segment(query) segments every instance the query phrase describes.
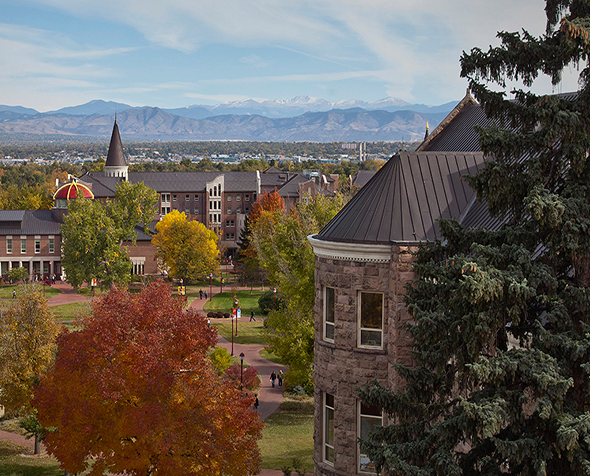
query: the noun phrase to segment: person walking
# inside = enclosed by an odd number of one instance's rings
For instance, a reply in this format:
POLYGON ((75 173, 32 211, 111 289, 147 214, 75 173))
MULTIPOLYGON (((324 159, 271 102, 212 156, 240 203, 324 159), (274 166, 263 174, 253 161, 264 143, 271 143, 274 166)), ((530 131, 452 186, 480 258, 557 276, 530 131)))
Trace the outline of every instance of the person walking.
POLYGON ((278 385, 280 389, 282 387, 284 374, 283 374, 282 370, 279 370, 278 377, 278 385))
POLYGON ((12 296, 13 294, 13 299, 16 299, 16 290, 13 290, 12 296))
POLYGON ((254 317, 254 311, 252 310, 251 309, 250 322, 255 321, 257 320, 254 317))
POLYGON ((204 299, 203 298, 203 292, 201 288, 199 291, 200 300, 204 299))
POLYGON ((272 388, 276 387, 275 386, 275 382, 277 377, 275 372, 273 371, 270 376, 270 380, 272 384, 272 388))
POLYGON ((254 409, 255 410, 257 411, 259 407, 259 400, 257 394, 255 394, 255 398, 254 409))

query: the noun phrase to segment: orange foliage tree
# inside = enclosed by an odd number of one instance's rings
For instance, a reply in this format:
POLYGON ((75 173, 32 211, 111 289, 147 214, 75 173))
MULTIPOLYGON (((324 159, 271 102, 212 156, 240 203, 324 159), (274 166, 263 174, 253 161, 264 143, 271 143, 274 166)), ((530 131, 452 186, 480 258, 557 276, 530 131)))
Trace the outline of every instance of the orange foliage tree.
POLYGON ((257 474, 260 461, 257 441, 261 436, 262 425, 252 407, 253 401, 216 373, 206 351, 216 344, 216 331, 208 326, 205 318, 194 311, 183 309, 184 302, 171 296, 169 285, 154 283, 135 295, 115 289, 94 302, 92 315, 85 319, 83 330, 62 333, 58 339, 58 353, 54 369, 43 377, 35 392, 34 403, 38 407, 40 421, 46 427, 57 426, 57 431, 47 435, 45 443, 48 452, 56 457, 67 472, 76 473, 84 471, 92 460, 91 476, 106 473, 140 475, 232 475, 257 474))

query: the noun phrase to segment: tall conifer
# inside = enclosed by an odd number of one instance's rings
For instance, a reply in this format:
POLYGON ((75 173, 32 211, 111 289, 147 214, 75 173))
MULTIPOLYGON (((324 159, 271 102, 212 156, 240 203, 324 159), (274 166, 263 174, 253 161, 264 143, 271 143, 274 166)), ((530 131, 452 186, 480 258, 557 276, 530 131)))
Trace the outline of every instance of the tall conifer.
POLYGON ((407 303, 415 321, 409 327, 414 339, 415 367, 397 367, 406 384, 395 393, 377 384, 360 392, 363 399, 382 408, 389 416, 390 425, 376 432, 362 447, 379 468, 387 468, 392 475, 590 475, 590 159, 590 102, 588 56, 590 49, 590 3, 586 1, 546 0, 547 33, 537 38, 524 31, 517 33, 500 32, 501 46, 484 51, 475 48, 461 57, 462 76, 469 80, 470 89, 497 126, 479 130, 481 150, 495 158, 475 177, 467 179, 501 225, 495 231, 467 230, 452 220, 440 223, 445 242, 431 243, 419 251, 415 268, 419 276, 407 290, 407 303), (559 84, 563 70, 579 70, 579 90, 576 94, 539 96, 527 90, 540 75, 548 75, 555 86, 559 84), (502 90, 514 79, 524 86, 512 91, 512 97, 502 90))

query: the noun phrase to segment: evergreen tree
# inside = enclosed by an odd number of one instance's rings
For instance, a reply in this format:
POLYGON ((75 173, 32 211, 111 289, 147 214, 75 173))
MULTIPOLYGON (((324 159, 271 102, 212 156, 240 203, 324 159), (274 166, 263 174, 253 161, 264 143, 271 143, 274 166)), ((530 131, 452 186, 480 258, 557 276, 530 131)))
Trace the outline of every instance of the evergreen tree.
POLYGON ((362 399, 383 409, 389 416, 390 426, 378 430, 361 445, 377 466, 397 475, 590 475, 590 414, 589 410, 590 334, 590 164, 587 153, 590 148, 590 70, 586 63, 590 49, 590 3, 573 0, 546 0, 547 30, 539 39, 527 33, 498 33, 502 45, 484 52, 476 48, 461 57, 462 75, 470 81, 470 88, 497 126, 480 130, 480 144, 484 153, 494 157, 477 176, 467 180, 503 226, 494 231, 466 230, 454 220, 440 223, 444 240, 420 248, 415 269, 420 277, 407 288, 407 301, 414 323, 407 326, 414 339, 415 366, 396 368, 406 384, 393 392, 378 384, 360 391, 362 399), (526 90, 540 74, 548 75, 555 86, 559 83, 563 69, 580 66, 580 89, 576 95, 538 96, 526 90), (515 100, 508 101, 504 92, 493 92, 493 85, 505 88, 507 79, 521 81, 524 88, 512 91, 515 100))

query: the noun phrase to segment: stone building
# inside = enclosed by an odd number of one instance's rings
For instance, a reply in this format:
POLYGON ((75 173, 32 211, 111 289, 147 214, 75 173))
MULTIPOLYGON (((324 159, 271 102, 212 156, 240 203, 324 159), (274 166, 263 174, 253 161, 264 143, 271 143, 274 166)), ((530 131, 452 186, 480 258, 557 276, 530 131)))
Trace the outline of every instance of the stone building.
POLYGON ((362 404, 357 397, 356 389, 376 379, 393 389, 401 386, 393 366, 398 363, 411 365, 411 340, 403 325, 410 319, 403 299, 405 285, 415 277, 412 270, 413 253, 421 243, 440 237, 437 220, 441 218, 455 218, 467 226, 475 226, 488 218, 485 205, 477 202, 475 193, 460 177, 476 173, 484 163, 472 126, 486 116, 468 93, 440 128, 430 133, 418 151, 401 153, 391 158, 320 233, 309 237, 316 258, 315 345, 314 385, 315 389, 314 459, 316 476, 352 475, 375 472, 371 461, 360 452, 357 439, 368 434, 373 427, 387 424, 385 417, 375 409, 362 404), (428 148, 429 143, 441 150, 428 148))

